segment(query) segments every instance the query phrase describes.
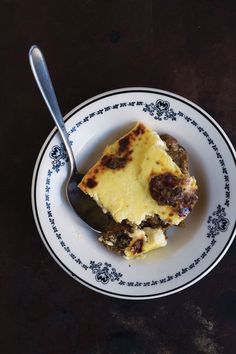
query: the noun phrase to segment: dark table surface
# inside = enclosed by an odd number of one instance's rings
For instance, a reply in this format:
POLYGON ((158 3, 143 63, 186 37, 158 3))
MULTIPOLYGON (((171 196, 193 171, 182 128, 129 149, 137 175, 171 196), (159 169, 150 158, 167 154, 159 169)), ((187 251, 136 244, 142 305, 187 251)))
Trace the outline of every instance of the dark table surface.
POLYGON ((236 64, 236 0, 172 1, 97 0, 57 1, 2 0, 0 4, 1 52, 0 60, 1 76, 1 162, 1 219, 0 276, 1 282, 0 321, 0 353, 47 354, 96 354, 139 354, 146 353, 150 354, 235 353, 236 321, 236 288, 235 284, 236 264, 236 247, 234 243, 219 265, 207 276, 195 285, 175 295, 159 299, 136 302, 110 298, 91 291, 68 276, 52 259, 38 235, 31 211, 30 192, 32 172, 37 155, 45 139, 53 127, 53 123, 39 93, 31 73, 27 57, 29 46, 38 43, 45 53, 61 107, 64 114, 84 100, 104 91, 120 87, 139 86, 155 87, 177 93, 197 103, 210 113, 223 128, 235 146, 236 142, 236 104, 236 64))

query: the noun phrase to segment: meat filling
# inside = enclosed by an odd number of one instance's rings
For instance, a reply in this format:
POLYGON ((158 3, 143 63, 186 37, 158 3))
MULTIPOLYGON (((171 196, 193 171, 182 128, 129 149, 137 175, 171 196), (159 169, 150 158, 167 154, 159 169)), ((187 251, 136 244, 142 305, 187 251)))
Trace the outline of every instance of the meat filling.
POLYGON ((154 215, 153 217, 150 217, 143 221, 142 222, 139 226, 141 229, 145 227, 156 228, 162 228, 164 230, 168 228, 169 224, 162 221, 158 215, 154 215))
POLYGON ((155 176, 150 180, 150 192, 153 199, 157 201, 159 205, 168 205, 173 207, 179 214, 179 216, 187 216, 192 210, 198 198, 195 192, 188 189, 189 180, 188 176, 182 177, 178 177, 173 175, 169 173, 159 175, 155 176))
POLYGON ((178 143, 176 139, 169 135, 165 134, 166 135, 161 135, 161 139, 166 143, 168 150, 169 155, 170 155, 173 160, 179 167, 184 174, 187 174, 189 170, 189 161, 187 153, 185 149, 178 143))
POLYGON ((123 221, 121 224, 117 223, 111 218, 106 230, 100 235, 99 239, 108 249, 117 254, 124 255, 124 253, 125 249, 129 246, 132 239, 129 235, 129 233, 133 231, 133 228, 127 222, 123 221))

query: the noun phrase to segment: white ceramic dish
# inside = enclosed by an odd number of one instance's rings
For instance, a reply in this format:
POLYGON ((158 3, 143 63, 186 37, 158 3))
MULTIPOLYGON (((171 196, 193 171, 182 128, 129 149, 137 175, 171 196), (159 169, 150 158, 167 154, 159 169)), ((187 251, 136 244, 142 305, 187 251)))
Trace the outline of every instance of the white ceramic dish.
POLYGON ((84 173, 99 157, 106 144, 111 142, 132 127, 136 121, 142 121, 160 134, 168 133, 176 137, 189 153, 191 164, 191 174, 196 176, 199 187, 199 201, 193 212, 187 219, 185 228, 174 228, 170 233, 167 247, 153 251, 144 259, 128 261, 109 252, 97 239, 97 235, 83 223, 67 203, 64 190, 68 167, 65 153, 56 129, 53 130, 46 140, 39 154, 34 171, 32 185, 32 204, 35 221, 40 235, 46 247, 53 257, 64 270, 81 283, 94 290, 107 295, 127 299, 147 299, 160 297, 175 293, 195 283, 212 270, 228 250, 235 235, 236 181, 235 152, 231 143, 219 125, 205 112, 199 107, 186 99, 171 93, 159 90, 146 88, 129 88, 107 92, 91 99, 78 106, 65 117, 66 127, 68 131, 79 170, 84 173))

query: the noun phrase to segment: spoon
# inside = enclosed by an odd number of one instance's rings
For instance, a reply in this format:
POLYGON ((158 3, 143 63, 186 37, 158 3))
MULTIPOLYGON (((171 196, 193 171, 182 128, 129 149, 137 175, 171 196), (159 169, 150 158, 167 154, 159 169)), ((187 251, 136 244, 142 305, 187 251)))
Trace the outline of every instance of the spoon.
POLYGON ((32 71, 40 91, 53 118, 65 147, 69 161, 69 174, 66 183, 66 196, 70 204, 81 219, 92 229, 97 232, 102 232, 106 227, 108 223, 108 217, 96 203, 95 201, 79 189, 78 184, 82 179, 83 175, 77 171, 75 160, 62 115, 58 103, 56 96, 50 77, 45 60, 41 51, 38 46, 33 45, 29 51, 29 59, 32 71))

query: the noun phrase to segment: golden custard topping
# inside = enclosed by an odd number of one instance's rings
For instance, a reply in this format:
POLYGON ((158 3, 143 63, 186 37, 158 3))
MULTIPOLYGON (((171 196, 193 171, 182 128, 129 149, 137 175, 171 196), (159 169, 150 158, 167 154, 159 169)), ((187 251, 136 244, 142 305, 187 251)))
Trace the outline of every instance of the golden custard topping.
MULTIPOLYGON (((185 217, 174 206, 160 203, 153 198, 150 191, 150 180, 156 176, 168 174, 182 178, 184 175, 168 153, 167 146, 160 136, 139 122, 129 133, 111 145, 106 147, 101 158, 88 172, 84 177, 79 186, 86 193, 96 200, 99 205, 111 214, 114 220, 119 223, 123 220, 127 220, 133 224, 138 225, 148 217, 158 214, 162 220, 166 221, 171 224, 178 225, 185 217)), ((189 177, 185 187, 187 189, 197 189, 196 181, 194 177, 189 177)))
POLYGON ((184 149, 179 145, 175 139, 167 135, 161 137, 142 123, 137 123, 132 130, 112 144, 106 147, 102 156, 84 177, 79 185, 82 191, 91 196, 105 212, 109 213, 112 219, 116 224, 129 225, 133 230, 123 230, 125 226, 121 226, 122 232, 116 230, 116 235, 110 230, 101 236, 100 240, 109 248, 117 253, 124 255, 128 258, 132 258, 156 248, 166 246, 165 230, 172 225, 178 225, 191 211, 197 200, 197 186, 195 178, 190 176, 188 170, 187 155, 184 149), (153 218, 158 218, 158 223, 148 222, 153 218), (119 253, 119 247, 123 251, 119 253))

